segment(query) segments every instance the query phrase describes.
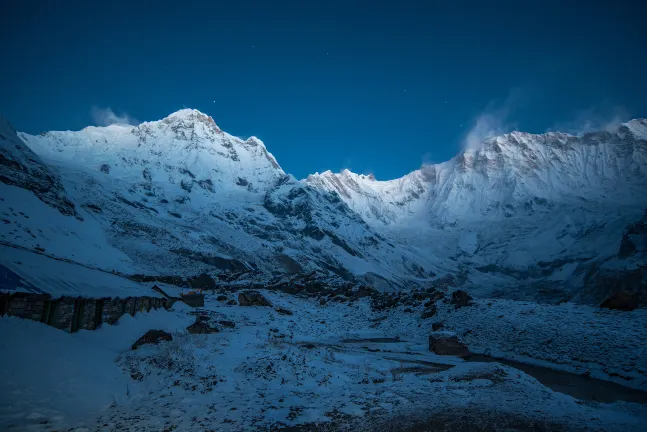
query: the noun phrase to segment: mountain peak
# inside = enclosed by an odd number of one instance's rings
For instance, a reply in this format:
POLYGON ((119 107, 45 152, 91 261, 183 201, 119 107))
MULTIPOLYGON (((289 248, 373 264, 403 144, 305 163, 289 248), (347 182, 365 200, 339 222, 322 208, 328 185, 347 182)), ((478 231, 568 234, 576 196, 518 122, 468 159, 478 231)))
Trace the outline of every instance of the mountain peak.
POLYGON ((647 118, 641 118, 637 119, 634 119, 627 122, 622 125, 626 127, 638 138, 643 139, 647 139, 647 118))
POLYGON ((207 115, 196 109, 190 109, 186 108, 177 111, 169 115, 160 121, 169 124, 174 123, 195 122, 197 121, 205 124, 212 128, 214 128, 219 132, 221 131, 211 116, 207 115))
POLYGON ((207 116, 203 113, 202 112, 196 109, 188 108, 183 108, 168 115, 165 119, 168 118, 184 118, 191 117, 197 115, 207 116))

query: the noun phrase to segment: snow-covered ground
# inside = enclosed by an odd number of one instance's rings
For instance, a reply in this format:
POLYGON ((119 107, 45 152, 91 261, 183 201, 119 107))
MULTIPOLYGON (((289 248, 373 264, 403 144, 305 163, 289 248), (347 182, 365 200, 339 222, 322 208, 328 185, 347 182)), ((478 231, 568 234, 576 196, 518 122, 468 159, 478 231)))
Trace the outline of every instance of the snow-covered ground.
POLYGON ((131 379, 124 375, 115 361, 122 352, 129 349, 133 342, 150 328, 159 328, 170 332, 183 330, 190 321, 186 314, 156 310, 133 317, 126 314, 114 325, 104 325, 96 331, 81 330, 77 333, 71 334, 38 322, 7 316, 0 317, 0 356, 2 363, 0 370, 0 430, 45 430, 55 425, 76 421, 89 413, 101 411, 112 405, 133 402, 127 395, 131 379))
MULTIPOLYGON (((548 425, 560 425, 563 429, 642 430, 647 419, 647 406, 623 402, 607 404, 579 400, 551 390, 525 373, 496 363, 475 363, 429 353, 427 339, 431 323, 442 318, 446 327, 473 330, 464 336, 471 348, 489 345, 496 350, 515 352, 514 325, 528 341, 540 341, 544 334, 531 335, 530 314, 537 323, 546 318, 591 321, 598 325, 582 326, 578 337, 591 338, 591 343, 608 347, 609 355, 596 357, 599 362, 613 363, 637 354, 641 340, 645 341, 644 326, 638 325, 616 345, 605 345, 616 332, 609 319, 577 307, 536 307, 533 313, 527 311, 530 306, 501 302, 466 307, 450 313, 441 305, 438 316, 422 321, 418 310, 406 313, 402 307, 380 311, 371 309, 368 299, 346 303, 329 302, 322 306, 317 299, 306 299, 279 293, 263 292, 275 307, 234 307, 209 296, 205 309, 221 332, 207 335, 190 335, 183 329, 195 319, 189 309, 178 303, 178 309, 124 317, 114 326, 105 325, 95 332, 64 333, 41 324, 9 317, 0 318, 2 368, 0 372, 0 430, 121 430, 144 431, 177 430, 262 430, 305 424, 328 424, 336 430, 345 425, 353 430, 398 429, 415 422, 450 413, 489 412, 504 416, 518 416, 548 425), (130 345, 148 329, 162 329, 173 333, 173 341, 129 350, 130 345), (494 325, 486 322, 503 320, 490 315, 506 310, 515 323, 498 326, 500 334, 493 334, 494 325), (233 329, 216 323, 223 319, 236 323, 233 329), (278 307, 292 312, 292 316, 276 312, 278 307)), ((635 371, 644 371, 644 356, 636 360, 635 371)), ((599 353, 583 351, 580 361, 599 353)), ((644 319, 632 313, 621 319, 644 319)), ((558 343, 568 348, 568 339, 558 343)))
POLYGON ((473 352, 531 363, 611 381, 638 389, 647 390, 647 309, 637 309, 631 312, 616 311, 569 303, 558 305, 544 305, 527 302, 518 302, 503 300, 478 300, 474 306, 453 311, 450 307, 442 309, 438 319, 444 321, 446 327, 454 330, 462 336, 473 352))

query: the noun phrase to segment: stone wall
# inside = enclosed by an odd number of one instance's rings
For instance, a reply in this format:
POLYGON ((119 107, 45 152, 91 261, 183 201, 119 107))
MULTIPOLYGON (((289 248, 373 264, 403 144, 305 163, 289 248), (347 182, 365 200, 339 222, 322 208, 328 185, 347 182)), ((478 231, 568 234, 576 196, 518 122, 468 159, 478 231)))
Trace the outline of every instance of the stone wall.
POLYGON ((96 316, 97 308, 96 310, 97 300, 82 300, 83 304, 82 303, 81 313, 79 317, 78 329, 94 330, 99 324, 97 321, 96 316))
POLYGON ((22 318, 43 322, 54 327, 70 332, 74 332, 80 329, 94 330, 103 323, 114 324, 123 314, 128 313, 134 316, 138 312, 145 312, 167 306, 165 299, 148 297, 130 297, 126 299, 98 299, 72 298, 65 297, 53 300, 45 294, 16 293, 12 295, 0 292, 0 316, 5 314, 22 318))
POLYGON ((102 322, 109 324, 114 324, 124 313, 124 301, 117 298, 118 299, 104 300, 103 305, 102 322))
POLYGON ((47 324, 66 331, 71 331, 74 318, 76 303, 76 299, 66 298, 62 298, 51 302, 49 318, 47 324))
POLYGON ((0 315, 4 315, 8 313, 9 299, 10 299, 9 295, 4 293, 0 293, 0 315))
POLYGON ((42 319, 45 309, 45 303, 48 296, 40 295, 19 294, 12 297, 7 303, 6 307, 8 315, 16 316, 22 318, 39 321, 42 319))
POLYGON ((137 298, 133 297, 129 297, 125 301, 124 313, 127 313, 133 316, 135 316, 136 312, 136 308, 137 298))
POLYGON ((138 311, 141 312, 148 312, 150 309, 150 298, 141 298, 139 299, 138 300, 138 311))

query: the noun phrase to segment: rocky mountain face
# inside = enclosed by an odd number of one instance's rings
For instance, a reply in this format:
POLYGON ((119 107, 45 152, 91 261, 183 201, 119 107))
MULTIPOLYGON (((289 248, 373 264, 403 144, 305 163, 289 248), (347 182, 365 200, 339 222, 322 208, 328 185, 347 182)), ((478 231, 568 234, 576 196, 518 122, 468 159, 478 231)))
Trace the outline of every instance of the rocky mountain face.
POLYGON ((260 139, 241 140, 222 131, 211 118, 195 110, 181 110, 162 120, 131 126, 89 127, 77 132, 48 132, 37 136, 9 133, 14 147, 3 144, 2 175, 13 188, 24 188, 39 176, 37 169, 5 171, 30 148, 40 168, 60 173, 60 182, 42 190, 60 191, 81 219, 68 231, 45 226, 51 222, 39 220, 40 232, 18 238, 13 230, 4 232, 3 239, 27 247, 39 246, 66 258, 103 264, 105 268, 128 274, 180 276, 204 273, 217 275, 252 274, 256 280, 268 280, 287 275, 319 274, 316 280, 327 277, 360 283, 384 290, 445 285, 447 280, 478 295, 556 302, 568 300, 596 303, 615 289, 590 289, 595 274, 610 266, 617 276, 626 270, 622 265, 641 251, 627 252, 628 225, 640 220, 647 205, 647 120, 633 120, 613 132, 598 132, 579 137, 558 133, 535 135, 516 132, 487 140, 479 150, 465 150, 448 162, 423 167, 397 180, 383 181, 350 172, 314 174, 301 181, 285 173, 260 139), (71 251, 58 249, 56 233, 66 232, 69 238, 94 239, 71 251))
POLYGON ((42 162, 40 158, 18 138, 14 129, 5 119, 0 118, 0 182, 28 190, 34 193, 36 197, 46 204, 57 209, 63 215, 79 217, 76 211, 75 206, 67 197, 58 174, 52 169, 42 162))
POLYGON ((640 306, 647 306, 647 209, 641 219, 628 225, 625 229, 616 255, 591 269, 585 278, 583 288, 577 295, 575 300, 585 303, 593 303, 606 298, 610 305, 620 309, 631 310, 640 306))

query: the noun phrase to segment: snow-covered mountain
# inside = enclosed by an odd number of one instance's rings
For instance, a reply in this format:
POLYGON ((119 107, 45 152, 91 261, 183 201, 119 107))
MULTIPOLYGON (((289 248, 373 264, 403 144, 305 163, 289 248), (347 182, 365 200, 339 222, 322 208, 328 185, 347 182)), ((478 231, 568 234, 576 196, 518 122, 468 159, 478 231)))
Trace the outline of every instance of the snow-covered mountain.
POLYGON ((624 124, 615 133, 605 132, 592 133, 579 137, 561 133, 550 133, 539 135, 516 132, 489 139, 479 149, 462 151, 450 161, 435 165, 428 165, 399 179, 387 181, 377 181, 371 176, 358 175, 346 170, 337 175, 329 171, 308 176, 307 183, 336 192, 357 212, 374 224, 401 223, 409 219, 420 219, 420 212, 426 215, 425 222, 459 222, 488 219, 497 219, 532 213, 545 204, 576 199, 594 199, 622 202, 635 201, 635 193, 644 185, 647 172, 647 120, 641 119, 624 124))
POLYGON ((580 137, 559 133, 537 135, 515 132, 487 140, 479 149, 462 151, 449 162, 426 166, 397 180, 383 181, 345 171, 339 174, 328 172, 308 176, 306 183, 335 192, 369 224, 387 236, 404 240, 418 247, 426 247, 432 255, 453 257, 456 263, 471 269, 466 284, 489 295, 557 299, 567 299, 586 282, 588 272, 616 255, 625 227, 640 218, 647 205, 647 119, 638 119, 621 125, 616 131, 589 133, 580 137))
MULTIPOLYGON (((579 137, 560 133, 537 135, 515 132, 487 140, 478 150, 465 150, 449 161, 423 167, 397 180, 383 181, 350 172, 313 174, 301 182, 285 172, 259 139, 239 139, 220 130, 212 118, 195 110, 181 110, 162 120, 130 126, 89 127, 77 132, 48 132, 37 136, 3 131, 4 142, 24 141, 60 178, 61 189, 77 213, 74 224, 61 225, 61 214, 50 221, 34 216, 33 236, 17 237, 12 226, 18 216, 9 215, 2 232, 4 241, 31 248, 38 247, 58 256, 126 273, 178 275, 248 271, 269 275, 318 271, 350 280, 354 279, 385 289, 436 283, 450 274, 453 285, 461 285, 483 295, 556 301, 573 298, 586 285, 593 269, 616 257, 625 227, 641 218, 647 202, 647 120, 632 120, 613 132, 596 132, 579 137), (61 248, 60 235, 65 235, 70 243, 84 246, 61 248)), ((5 180, 2 207, 35 213, 49 202, 12 198, 23 185, 5 180)), ((8 143, 4 152, 14 158, 16 151, 8 143)))
MULTIPOLYGON (((413 280, 432 278, 436 272, 420 264, 425 260, 414 251, 399 249, 367 224, 335 194, 306 184, 285 173, 260 140, 253 138, 242 140, 222 132, 211 118, 195 110, 181 110, 160 121, 144 123, 138 126, 115 125, 101 128, 89 127, 77 132, 50 132, 35 136, 20 133, 19 137, 38 154, 60 171, 66 190, 84 218, 100 225, 109 243, 129 258, 128 262, 113 269, 126 273, 177 275, 194 275, 201 272, 215 273, 257 270, 264 274, 309 272, 316 270, 346 279, 360 278, 375 284, 386 280, 402 287, 413 280)), ((84 258, 75 255, 75 259, 97 261, 91 252, 84 258)), ((49 249, 44 238, 38 247, 49 249)))

